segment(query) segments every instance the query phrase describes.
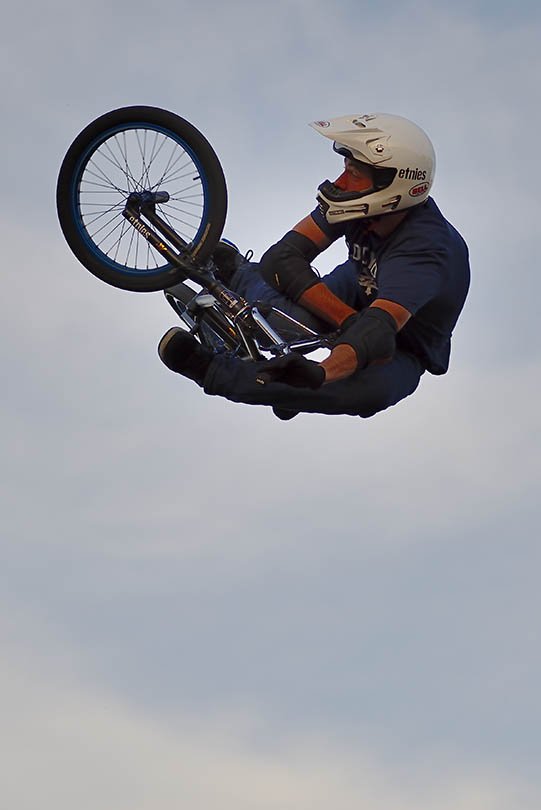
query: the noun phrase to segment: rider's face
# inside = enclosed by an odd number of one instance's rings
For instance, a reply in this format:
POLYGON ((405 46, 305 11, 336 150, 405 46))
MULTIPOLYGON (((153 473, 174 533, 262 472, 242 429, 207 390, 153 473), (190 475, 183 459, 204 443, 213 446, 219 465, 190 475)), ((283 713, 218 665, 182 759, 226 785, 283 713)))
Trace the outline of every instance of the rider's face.
POLYGON ((369 191, 372 187, 372 179, 369 171, 361 163, 350 158, 346 157, 344 160, 344 173, 335 181, 335 185, 339 188, 345 191, 369 191))

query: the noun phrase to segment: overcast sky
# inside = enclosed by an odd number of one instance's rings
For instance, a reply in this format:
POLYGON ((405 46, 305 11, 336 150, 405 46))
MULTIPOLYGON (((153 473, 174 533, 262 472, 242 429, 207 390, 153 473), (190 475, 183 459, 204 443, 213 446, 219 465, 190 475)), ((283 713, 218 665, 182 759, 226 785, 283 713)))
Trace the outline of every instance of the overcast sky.
MULTIPOLYGON (((20 810, 538 810, 541 805, 539 466, 540 438, 539 249, 541 18, 538 2, 396 2, 298 0, 146 3, 96 0, 91 4, 28 1, 4 8, 0 55, 2 66, 2 363, 3 367, 0 637, 1 807, 20 810), (317 185, 340 172, 340 159, 307 122, 349 113, 393 112, 415 119, 430 134, 439 157, 434 199, 470 244, 473 278, 471 293, 455 335, 450 373, 443 378, 424 377, 416 396, 369 420, 304 415, 282 424, 268 411, 204 396, 195 385, 167 372, 155 355, 158 339, 176 320, 161 294, 122 293, 93 278, 71 255, 57 225, 54 198, 59 163, 75 135, 100 113, 136 102, 173 110, 203 130, 222 160, 231 198, 225 235, 257 255, 312 209, 317 185)), ((323 275, 342 259, 344 248, 335 246, 317 261, 323 275)))

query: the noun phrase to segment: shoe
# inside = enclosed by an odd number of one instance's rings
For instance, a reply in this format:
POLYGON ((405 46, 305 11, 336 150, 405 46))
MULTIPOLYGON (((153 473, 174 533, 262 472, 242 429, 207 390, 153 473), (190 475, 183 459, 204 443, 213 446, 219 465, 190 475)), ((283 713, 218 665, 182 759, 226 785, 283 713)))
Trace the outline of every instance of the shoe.
POLYGON ((226 286, 230 285, 233 277, 236 272, 241 266, 243 262, 253 255, 251 252, 245 257, 241 253, 235 244, 226 239, 222 239, 213 251, 212 258, 216 267, 216 277, 226 286))
POLYGON ((273 406, 272 408, 274 415, 278 418, 283 421, 288 421, 292 419, 299 414, 299 411, 290 410, 273 406))
POLYGON ((203 346, 189 333, 178 327, 173 327, 164 334, 158 346, 158 354, 163 363, 172 371, 181 374, 202 386, 209 367, 214 357, 214 353, 209 349, 203 346))

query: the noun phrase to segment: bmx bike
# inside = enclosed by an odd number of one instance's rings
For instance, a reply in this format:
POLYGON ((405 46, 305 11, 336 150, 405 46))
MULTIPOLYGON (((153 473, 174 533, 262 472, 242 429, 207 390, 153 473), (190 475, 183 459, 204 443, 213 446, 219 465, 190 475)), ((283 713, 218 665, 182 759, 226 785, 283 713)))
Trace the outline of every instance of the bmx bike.
POLYGON ((212 256, 222 234, 227 212, 227 192, 224 174, 218 157, 205 137, 188 121, 171 112, 148 106, 131 106, 108 112, 90 123, 73 141, 62 163, 57 184, 57 210, 61 229, 71 250, 87 270, 111 286, 135 292, 161 291, 184 325, 200 342, 217 352, 226 351, 246 360, 261 360, 295 351, 305 354, 332 346, 332 335, 318 333, 281 310, 262 301, 249 302, 220 282, 212 256))

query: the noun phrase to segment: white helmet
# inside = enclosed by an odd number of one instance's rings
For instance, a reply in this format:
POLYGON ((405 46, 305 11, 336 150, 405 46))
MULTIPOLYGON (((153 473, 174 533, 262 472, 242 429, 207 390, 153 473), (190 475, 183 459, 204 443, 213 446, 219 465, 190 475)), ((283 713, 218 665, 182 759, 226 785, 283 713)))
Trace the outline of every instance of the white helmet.
POLYGON ((376 216, 401 210, 420 204, 426 200, 433 182, 435 169, 435 155, 431 141, 422 129, 412 122, 400 116, 380 113, 363 115, 348 115, 325 121, 315 121, 310 124, 317 132, 334 141, 333 147, 338 153, 361 163, 365 169, 369 168, 372 178, 372 187, 364 191, 346 191, 327 180, 319 186, 317 198, 321 209, 329 223, 376 216))

